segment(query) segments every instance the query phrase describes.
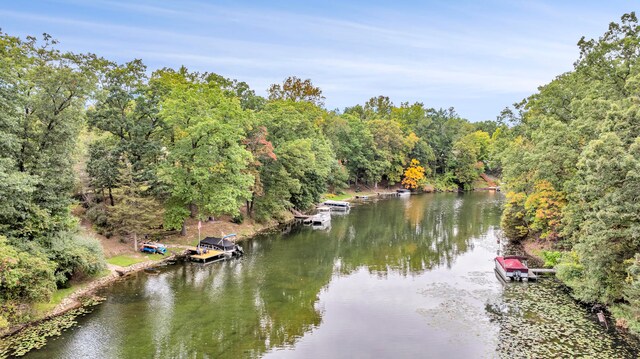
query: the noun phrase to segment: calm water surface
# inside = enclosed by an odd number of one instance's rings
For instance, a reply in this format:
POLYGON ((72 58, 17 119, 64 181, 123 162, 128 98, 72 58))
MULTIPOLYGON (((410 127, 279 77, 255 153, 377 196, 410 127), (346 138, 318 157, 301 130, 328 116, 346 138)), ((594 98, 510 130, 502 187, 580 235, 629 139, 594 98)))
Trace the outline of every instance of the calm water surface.
POLYGON ((293 228, 290 233, 264 236, 245 243, 246 257, 240 260, 204 265, 187 263, 167 267, 155 275, 141 273, 111 286, 100 293, 108 298, 91 313, 78 319, 78 325, 51 340, 43 349, 29 353, 28 358, 353 358, 487 358, 502 357, 517 358, 574 357, 637 358, 637 342, 601 327, 587 310, 573 302, 553 279, 534 283, 501 283, 494 274, 493 262, 498 246, 500 207, 504 198, 499 194, 487 192, 463 194, 433 194, 386 200, 355 207, 349 215, 333 216, 330 230, 319 231, 304 227, 293 228))

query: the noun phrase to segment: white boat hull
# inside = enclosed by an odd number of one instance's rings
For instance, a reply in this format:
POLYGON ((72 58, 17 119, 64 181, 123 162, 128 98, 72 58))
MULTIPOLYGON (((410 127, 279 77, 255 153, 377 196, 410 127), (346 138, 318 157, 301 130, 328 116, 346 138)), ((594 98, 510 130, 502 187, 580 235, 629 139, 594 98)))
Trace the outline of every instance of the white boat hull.
POLYGON ((528 279, 528 271, 519 271, 521 270, 513 271, 506 271, 502 266, 497 260, 494 260, 495 264, 495 270, 506 280, 515 280, 528 279))

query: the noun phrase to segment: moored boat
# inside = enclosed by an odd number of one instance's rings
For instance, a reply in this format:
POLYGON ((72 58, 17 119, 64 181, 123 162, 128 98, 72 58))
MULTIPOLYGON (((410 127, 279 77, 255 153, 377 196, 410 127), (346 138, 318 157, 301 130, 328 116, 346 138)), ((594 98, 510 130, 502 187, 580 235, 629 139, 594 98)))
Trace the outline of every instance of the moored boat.
POLYGON ((327 229, 330 225, 331 218, 329 214, 327 213, 320 213, 311 217, 312 224, 312 228, 315 229, 327 229))
POLYGON ((235 243, 235 239, 237 238, 236 234, 230 234, 220 238, 216 237, 207 237, 200 241, 198 247, 201 248, 224 252, 225 257, 241 257, 244 253, 243 248, 235 243))
POLYGON ((407 196, 411 195, 411 191, 408 189, 397 189, 396 192, 398 196, 407 196))
POLYGON ((324 206, 332 208, 331 209, 331 211, 343 211, 345 212, 350 210, 350 203, 345 201, 326 200, 323 204, 324 206))
POLYGON ((521 262, 527 258, 520 256, 497 256, 495 260, 496 271, 506 280, 517 280, 528 279, 529 273, 529 269, 525 263, 521 262))
POLYGON ((320 206, 316 208, 316 209, 318 213, 330 213, 331 211, 331 207, 325 206, 320 206))

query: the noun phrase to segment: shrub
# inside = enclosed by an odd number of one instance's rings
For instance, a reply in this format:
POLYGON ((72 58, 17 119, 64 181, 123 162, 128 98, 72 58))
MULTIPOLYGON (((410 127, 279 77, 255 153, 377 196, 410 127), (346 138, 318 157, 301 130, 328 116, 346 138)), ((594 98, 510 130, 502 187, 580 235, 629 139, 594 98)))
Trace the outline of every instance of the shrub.
POLYGON ((95 204, 89 208, 86 212, 86 218, 90 220, 95 226, 99 228, 105 228, 108 224, 108 218, 106 210, 103 204, 95 204))
POLYGON ((74 275, 82 277, 96 274, 105 268, 104 256, 101 245, 97 239, 67 232, 62 232, 54 237, 50 238, 44 248, 49 259, 59 265, 55 272, 56 282, 59 287, 63 287, 67 285, 68 280, 74 275))
POLYGON ((17 248, 9 243, 5 237, 0 236, 0 300, 1 304, 9 300, 28 301, 28 302, 47 299, 55 289, 55 281, 54 272, 56 265, 48 260, 37 251, 26 251, 21 248, 17 248))
POLYGON ((556 251, 542 251, 541 254, 544 261, 544 267, 552 268, 556 266, 559 262, 562 256, 562 252, 556 251))
POLYGON ((238 214, 232 217, 232 223, 238 224, 242 224, 244 220, 244 215, 243 217, 242 213, 238 213, 238 214))

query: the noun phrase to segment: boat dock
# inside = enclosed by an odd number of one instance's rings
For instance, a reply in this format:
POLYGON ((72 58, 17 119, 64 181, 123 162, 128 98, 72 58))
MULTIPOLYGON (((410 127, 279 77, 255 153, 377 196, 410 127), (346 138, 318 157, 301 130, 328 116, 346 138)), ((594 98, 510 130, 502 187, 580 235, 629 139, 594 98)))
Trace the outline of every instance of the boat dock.
POLYGON ((534 273, 537 274, 554 274, 556 273, 556 269, 540 268, 530 268, 529 271, 534 273))
MULTIPOLYGON (((529 268, 527 277, 525 279, 530 282, 531 281, 536 281, 542 276, 549 274, 555 274, 557 270, 553 269, 541 268, 529 268)), ((496 272, 503 281, 510 281, 511 279, 503 274, 498 270, 496 268, 496 272)))
POLYGON ((399 197, 399 194, 396 192, 379 192, 376 194, 380 197, 399 197))
POLYGON ((205 250, 199 249, 195 247, 192 247, 188 249, 190 253, 195 253, 188 256, 193 261, 201 262, 204 263, 212 261, 220 260, 225 258, 225 252, 217 250, 205 250))
POLYGON ((549 274, 555 274, 556 270, 555 269, 541 268, 529 268, 528 274, 529 280, 537 280, 539 276, 549 274))
POLYGON ((555 274, 556 270, 554 269, 540 268, 529 268, 528 273, 528 281, 535 281, 537 280, 539 276, 549 274, 555 274))

